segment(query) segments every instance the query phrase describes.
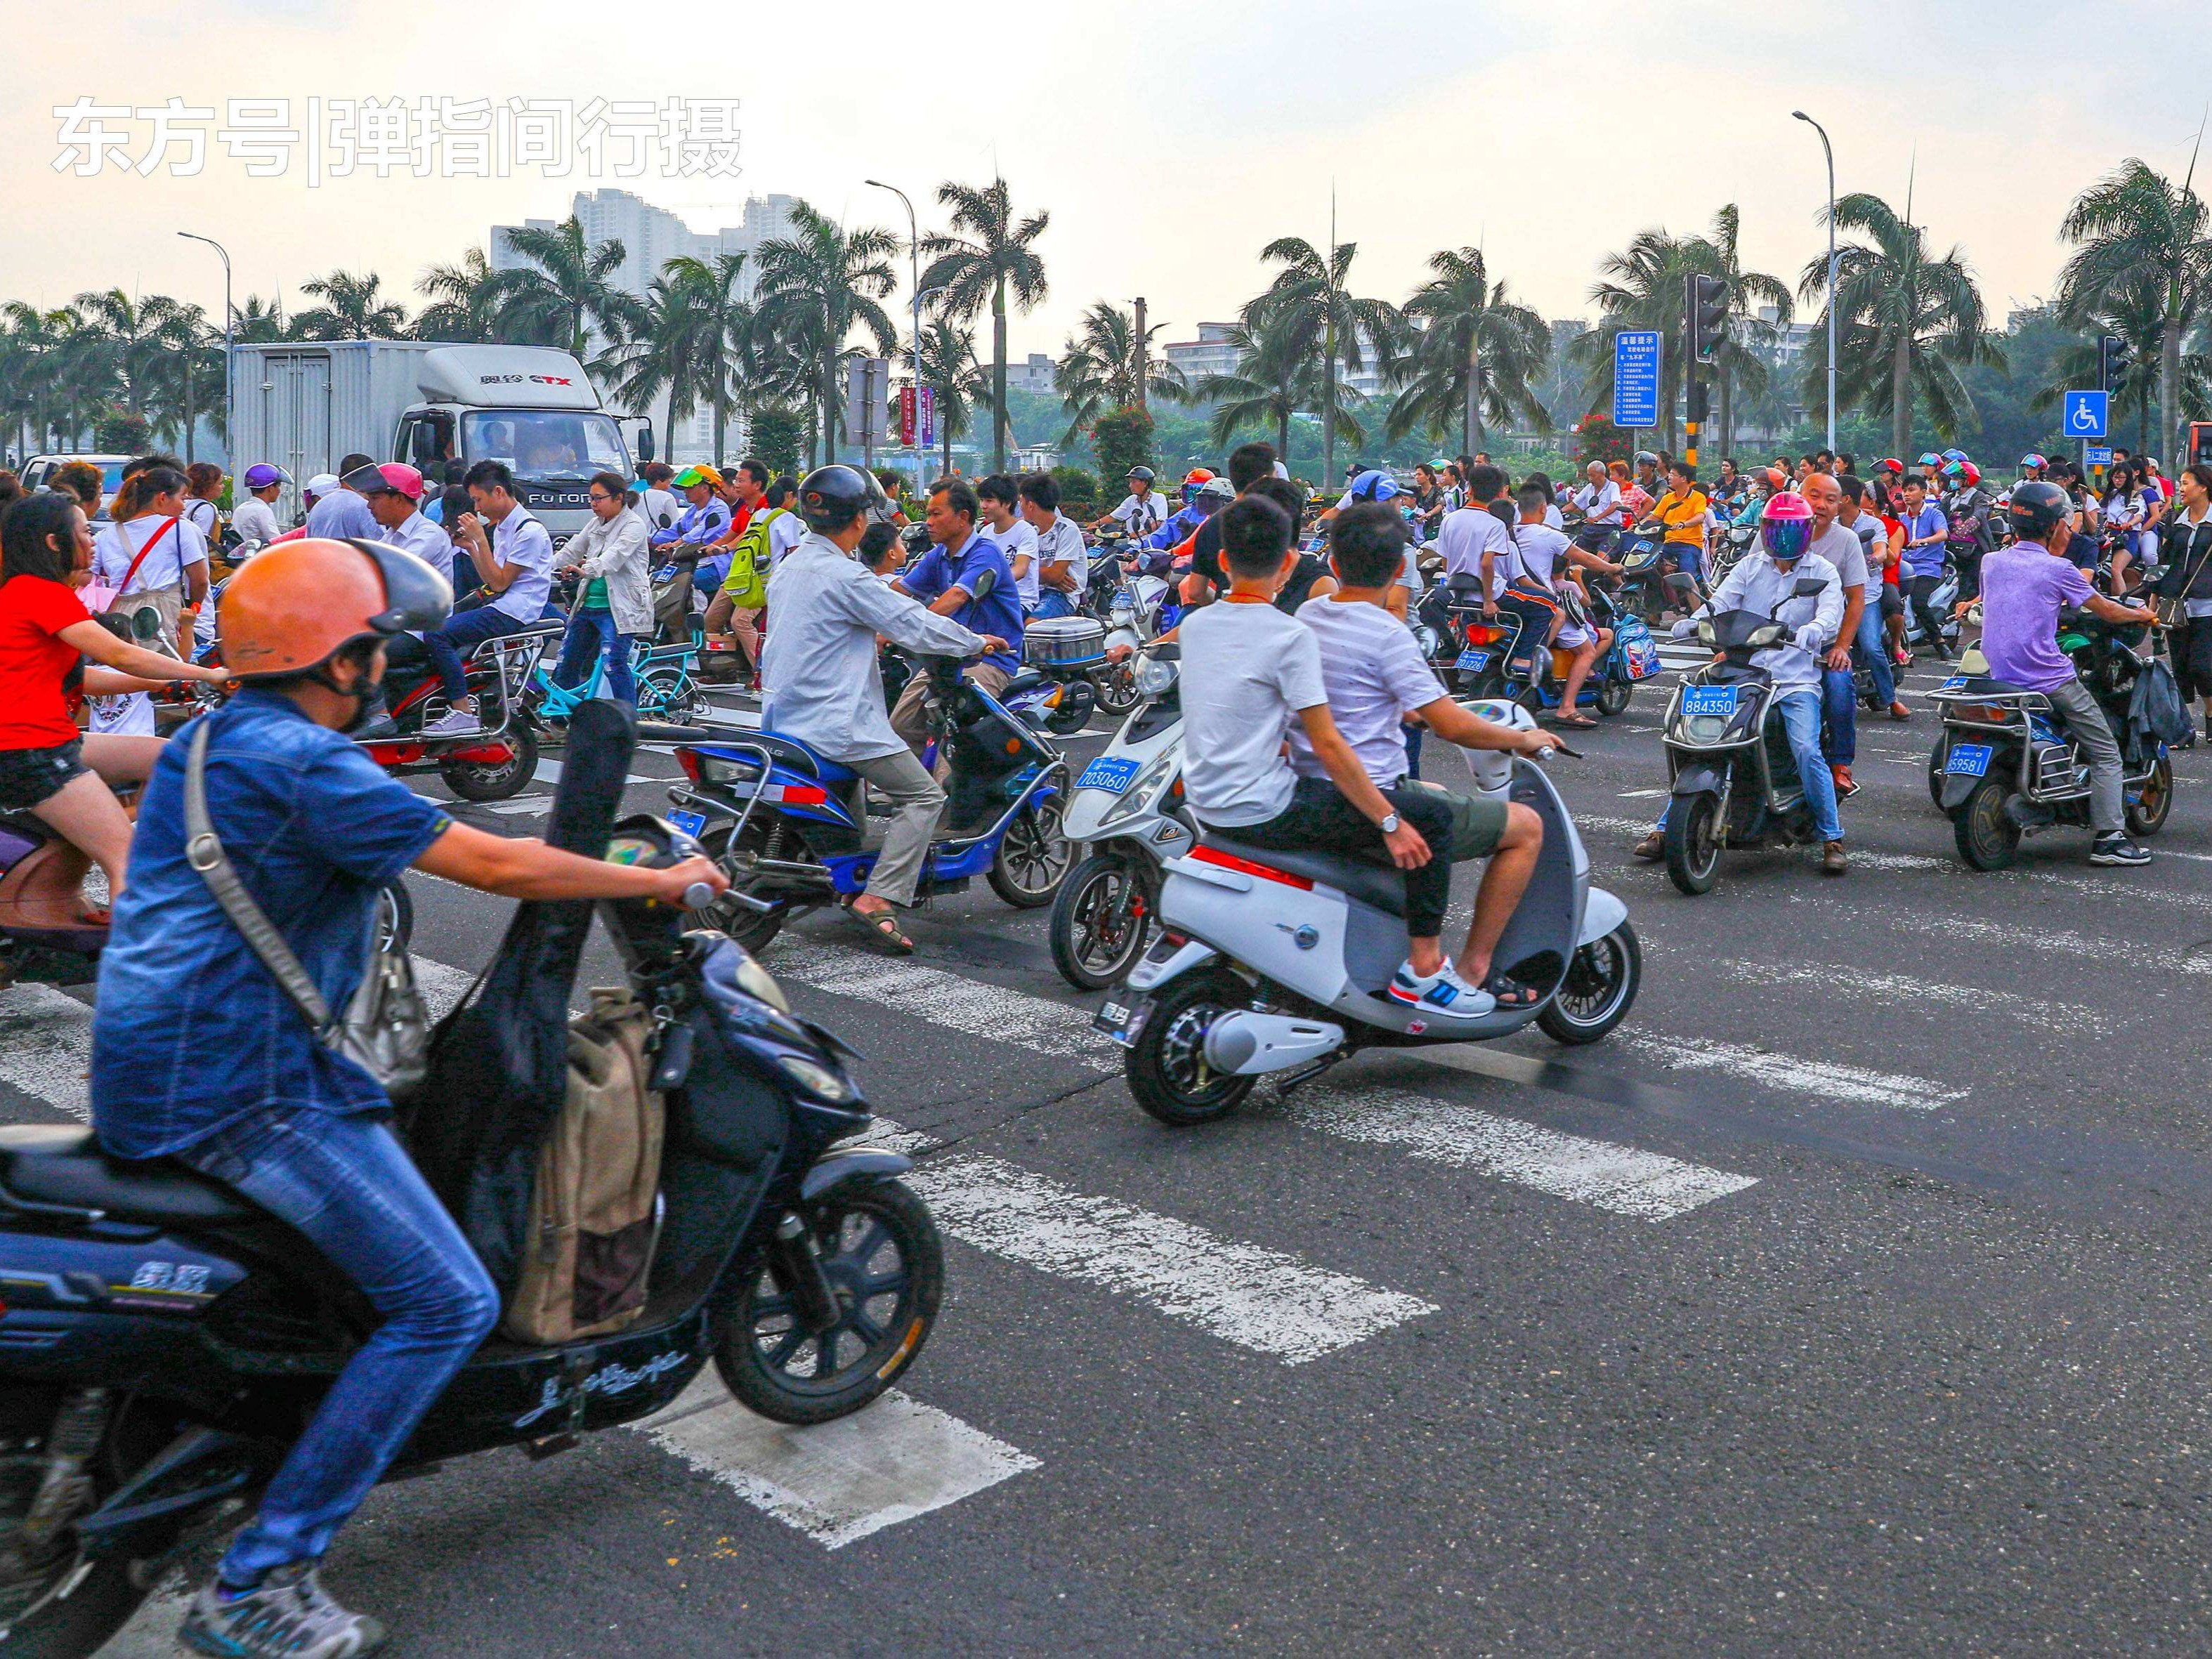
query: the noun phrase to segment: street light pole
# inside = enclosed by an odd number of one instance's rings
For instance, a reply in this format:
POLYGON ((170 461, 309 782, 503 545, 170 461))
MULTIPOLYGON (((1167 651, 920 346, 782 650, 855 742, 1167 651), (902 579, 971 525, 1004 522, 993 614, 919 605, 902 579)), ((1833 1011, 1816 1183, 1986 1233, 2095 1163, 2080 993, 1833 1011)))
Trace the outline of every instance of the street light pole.
POLYGON ((1836 447, 1837 374, 1837 321, 1835 213, 1835 182, 1832 149, 1826 130, 1802 110, 1792 112, 1794 118, 1810 125, 1820 137, 1826 163, 1828 188, 1828 250, 1826 264, 1827 311, 1827 335, 1826 448, 1832 454, 1836 447))
POLYGON ((910 274, 913 295, 910 347, 910 378, 916 405, 915 437, 913 450, 916 472, 920 473, 919 414, 920 392, 922 386, 920 361, 920 343, 923 297, 919 281, 918 222, 911 200, 902 190, 879 180, 867 179, 863 182, 871 187, 884 189, 898 197, 905 207, 909 222, 910 274))
MULTIPOLYGON (((234 309, 232 303, 231 260, 226 250, 212 239, 192 233, 179 231, 179 238, 202 242, 216 249, 222 261, 225 278, 224 309, 225 448, 228 455, 234 441, 234 377, 233 373, 234 309)), ((233 471, 236 469, 236 457, 231 454, 233 471)), ((188 377, 191 371, 188 354, 185 372, 188 377)), ((191 435, 188 433, 186 436, 188 448, 191 435)))

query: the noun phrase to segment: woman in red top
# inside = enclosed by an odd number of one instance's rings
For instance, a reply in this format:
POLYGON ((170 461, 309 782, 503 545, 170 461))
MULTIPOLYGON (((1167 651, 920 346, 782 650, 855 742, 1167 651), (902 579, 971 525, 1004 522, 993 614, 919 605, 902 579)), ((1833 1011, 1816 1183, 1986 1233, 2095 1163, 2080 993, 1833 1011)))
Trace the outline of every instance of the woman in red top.
POLYGON ((160 738, 82 735, 74 715, 86 691, 104 695, 148 690, 185 678, 223 684, 225 672, 184 663, 122 641, 91 617, 73 592, 89 567, 93 539, 82 509, 66 494, 46 493, 21 499, 0 519, 0 810, 29 811, 101 866, 112 895, 123 890, 132 824, 110 786, 144 781, 161 750, 160 738))

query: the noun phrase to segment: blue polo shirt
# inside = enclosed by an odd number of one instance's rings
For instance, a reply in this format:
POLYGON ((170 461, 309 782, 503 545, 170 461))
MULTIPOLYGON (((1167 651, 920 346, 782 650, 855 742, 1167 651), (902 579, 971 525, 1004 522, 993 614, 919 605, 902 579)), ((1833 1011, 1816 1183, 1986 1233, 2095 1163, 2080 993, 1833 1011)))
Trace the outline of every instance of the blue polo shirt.
MULTIPOLYGON (((973 599, 951 614, 953 620, 979 634, 991 635, 1012 643, 1021 641, 1024 625, 1018 588, 1009 562, 997 544, 981 532, 975 532, 957 554, 942 545, 933 546, 897 583, 925 605, 932 604, 949 589, 957 586, 973 594, 975 583, 985 569, 996 571, 996 580, 991 593, 982 600, 973 599)), ((998 666, 1011 676, 1018 665, 1018 657, 1012 650, 984 655, 979 660, 998 666)))
MULTIPOLYGON (((111 939, 101 957, 93 1031, 91 1092, 94 1126, 110 1152, 138 1159, 175 1152, 255 1112, 314 1109, 343 1115, 389 1110, 389 1100, 368 1071, 324 1047, 185 859, 183 789, 189 738, 167 744, 144 793, 132 847, 130 884, 114 906, 111 939)), ((280 695, 248 689, 202 719, 213 723, 205 775, 210 817, 246 890, 275 925, 334 1011, 348 1005, 362 976, 378 890, 398 878, 450 823, 446 814, 386 775, 355 742, 316 724, 280 695)))

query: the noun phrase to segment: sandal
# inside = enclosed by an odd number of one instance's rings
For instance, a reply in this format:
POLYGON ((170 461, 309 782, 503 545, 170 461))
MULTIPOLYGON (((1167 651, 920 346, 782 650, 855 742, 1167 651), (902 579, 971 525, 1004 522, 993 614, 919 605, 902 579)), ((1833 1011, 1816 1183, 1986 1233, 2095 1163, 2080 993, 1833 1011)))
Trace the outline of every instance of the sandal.
POLYGON ((112 913, 107 907, 83 903, 78 907, 76 916, 78 925, 89 927, 108 927, 112 926, 112 913))
POLYGON ((848 903, 844 907, 848 915, 874 935, 881 947, 889 954, 902 956, 912 954, 915 948, 912 940, 901 931, 893 911, 861 912, 848 903))
POLYGON ((1562 726, 1572 729, 1595 729, 1597 723, 1594 719, 1578 714, 1560 712, 1554 714, 1552 718, 1552 723, 1556 726, 1562 726))
POLYGON ((1509 1011, 1521 1010, 1534 1006, 1543 1000, 1542 994, 1534 988, 1519 981, 1503 970, 1494 969, 1482 983, 1481 988, 1491 995, 1498 1009, 1509 1011))

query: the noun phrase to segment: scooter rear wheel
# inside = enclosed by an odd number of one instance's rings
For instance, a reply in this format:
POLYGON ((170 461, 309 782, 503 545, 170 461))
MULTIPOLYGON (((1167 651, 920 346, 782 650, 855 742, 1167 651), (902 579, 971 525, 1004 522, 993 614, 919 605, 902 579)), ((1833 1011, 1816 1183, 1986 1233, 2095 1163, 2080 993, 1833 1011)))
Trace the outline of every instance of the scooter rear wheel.
POLYGON ((1074 853, 1061 825, 1061 809, 1057 801, 1039 801, 1021 811, 1007 824, 986 879, 1005 902, 1018 908, 1036 908, 1052 902, 1066 878, 1074 853))
POLYGON ((1685 895, 1698 896, 1710 891, 1717 881, 1721 850, 1717 799, 1711 794, 1699 794, 1675 801, 1668 814, 1663 842, 1666 865, 1670 881, 1685 895))
POLYGON ((936 1317, 943 1290, 943 1250, 935 1224, 923 1200, 897 1180, 868 1176, 841 1182, 799 1210, 836 1304, 831 1321, 818 1329, 808 1324, 793 1276, 779 1265, 775 1249, 747 1266, 713 1360, 725 1384, 741 1403, 772 1420, 799 1426, 826 1422, 856 1413, 880 1395, 919 1356, 936 1317))
POLYGON ((2124 805, 2125 825, 2130 836, 2145 838, 2155 836, 2162 828, 2170 811, 2174 790, 2171 758, 2161 755, 2151 774, 2124 805))
MULTIPOLYGON (((781 902, 766 914, 756 912, 724 895, 705 908, 687 913, 686 926, 690 928, 721 931, 750 954, 758 955, 778 935, 787 916, 787 906, 781 902)), ((702 852, 716 863, 731 879, 732 890, 751 881, 750 860, 763 855, 769 831, 757 821, 748 824, 745 836, 732 858, 732 824, 718 824, 709 829, 701 839, 702 852)))
POLYGON ((1204 1045, 1206 1032, 1218 1018, 1250 1002, 1249 987, 1226 970, 1206 970, 1181 980, 1154 1002, 1151 1013, 1125 1060, 1125 1079, 1138 1105, 1156 1119, 1172 1127, 1189 1127, 1225 1115, 1242 1103, 1256 1082, 1255 1077, 1216 1072, 1205 1061, 1204 1045))
POLYGON ((537 735, 532 726, 518 720, 499 739, 510 750, 508 761, 496 763, 467 761, 450 761, 441 764, 441 775, 455 794, 471 802, 489 802, 507 799, 519 793, 533 777, 539 757, 537 735))
POLYGON ((1972 867, 1984 872, 2007 869, 2014 862, 2021 837, 2021 829, 2005 808, 2013 791, 2002 779, 1984 778, 1953 813, 1955 844, 1961 859, 1972 867))

